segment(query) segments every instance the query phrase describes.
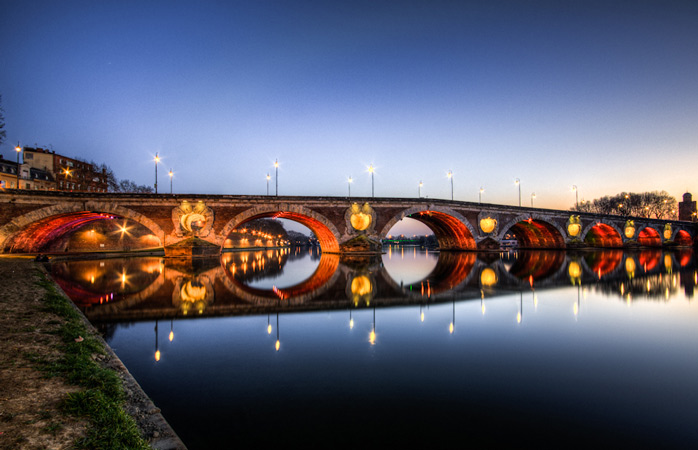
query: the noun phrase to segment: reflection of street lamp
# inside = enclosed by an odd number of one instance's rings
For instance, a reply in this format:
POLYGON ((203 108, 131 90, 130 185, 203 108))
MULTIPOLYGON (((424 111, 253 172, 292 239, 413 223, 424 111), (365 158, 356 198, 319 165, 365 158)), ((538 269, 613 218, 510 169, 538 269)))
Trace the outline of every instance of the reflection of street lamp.
POLYGON ((454 199, 453 180, 453 175, 451 170, 449 170, 446 177, 450 179, 451 189, 451 198, 452 202, 454 199))
POLYGON ((515 180, 515 185, 519 186, 518 187, 518 202, 520 208, 521 206, 521 189, 520 180, 521 179, 517 178, 515 180))
POLYGON ((20 189, 20 170, 19 159, 22 149, 19 144, 15 147, 15 149, 17 153, 17 189, 20 189))
POLYGON ((453 301, 452 318, 452 320, 449 326, 449 332, 451 335, 454 331, 455 325, 455 298, 453 301))
POLYGON ((159 361, 161 356, 160 354, 158 342, 158 321, 156 318, 154 332, 155 330, 155 353, 154 355, 155 361, 159 361))
POLYGON ((279 315, 277 311, 276 318, 276 328, 277 332, 276 335, 277 339, 276 340, 275 347, 276 351, 279 351, 280 347, 279 328, 279 315))
POLYGON ((168 337, 170 342, 172 342, 174 337, 173 326, 173 319, 171 319, 171 330, 168 337))
POLYGON ((374 168, 372 164, 371 164, 368 169, 368 170, 371 175, 372 197, 374 197, 374 168))
POLYGON ((375 306, 374 304, 373 311, 373 318, 372 329, 369 335, 369 342, 371 345, 375 345, 376 336, 375 329, 375 306))
POLYGON ((154 183, 155 190, 155 194, 159 193, 158 192, 158 178, 157 167, 159 160, 160 160, 157 151, 154 159, 155 163, 155 185, 154 183))

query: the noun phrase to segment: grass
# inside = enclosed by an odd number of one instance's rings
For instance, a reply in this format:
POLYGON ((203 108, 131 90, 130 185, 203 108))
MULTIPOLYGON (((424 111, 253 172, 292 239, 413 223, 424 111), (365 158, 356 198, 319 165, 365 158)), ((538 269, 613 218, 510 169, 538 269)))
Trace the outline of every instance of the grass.
POLYGON ((90 424, 85 437, 75 443, 75 448, 82 449, 108 450, 127 449, 150 449, 149 445, 141 437, 135 421, 124 411, 123 406, 125 397, 121 381, 114 371, 102 367, 92 359, 92 354, 106 354, 103 343, 94 337, 84 324, 82 317, 42 274, 41 286, 46 290, 44 309, 63 318, 64 322, 59 328, 57 333, 61 339, 61 356, 54 360, 34 358, 34 360, 47 377, 60 376, 72 384, 82 387, 81 391, 69 394, 62 404, 62 410, 66 413, 87 419, 90 424))

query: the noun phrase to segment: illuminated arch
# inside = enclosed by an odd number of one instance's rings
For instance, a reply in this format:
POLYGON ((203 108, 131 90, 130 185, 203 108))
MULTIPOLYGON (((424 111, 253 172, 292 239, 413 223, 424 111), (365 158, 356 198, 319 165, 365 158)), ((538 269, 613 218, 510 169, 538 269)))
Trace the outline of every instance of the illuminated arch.
POLYGON ((661 235, 659 231, 653 227, 649 226, 646 226, 638 232, 638 236, 637 241, 639 245, 648 246, 662 246, 662 239, 661 235))
POLYGON ((66 202, 38 209, 15 218, 0 229, 0 247, 5 253, 38 252, 47 244, 89 223, 100 220, 107 220, 116 216, 133 221, 150 230, 158 239, 161 247, 164 232, 157 224, 145 216, 132 210, 111 203, 101 202, 70 203, 66 202))
POLYGON ((498 237, 501 242, 507 233, 513 233, 517 239, 521 248, 565 248, 565 230, 552 221, 547 217, 536 214, 530 215, 520 215, 510 221, 502 228, 498 237))
POLYGON ((693 243, 693 239, 691 235, 687 230, 679 229, 674 233, 673 240, 677 245, 682 246, 691 246, 693 243))
POLYGON ((601 220, 590 224, 584 229, 582 234, 584 242, 596 247, 608 247, 619 248, 623 246, 623 242, 622 233, 615 224, 601 220))
POLYGON ((323 216, 309 209, 299 205, 284 205, 286 208, 275 208, 271 206, 262 205, 251 208, 239 214, 227 222, 221 232, 221 237, 224 242, 234 229, 246 222, 261 218, 268 218, 268 217, 289 219, 297 222, 309 228, 316 236, 320 245, 322 252, 327 253, 339 253, 339 238, 340 234, 333 223, 323 216))
POLYGON ((432 271, 422 280, 403 286, 398 283, 386 269, 384 265, 381 270, 382 279, 397 292, 401 292, 409 297, 429 298, 458 289, 466 283, 477 260, 476 254, 472 252, 440 252, 436 265, 432 271))
POLYGON ((407 209, 392 217, 381 230, 379 236, 380 239, 385 239, 389 231, 403 218, 408 217, 423 223, 433 231, 439 243, 440 250, 474 250, 478 248, 474 238, 476 232, 465 217, 449 208, 432 205, 427 207, 420 206, 407 209))

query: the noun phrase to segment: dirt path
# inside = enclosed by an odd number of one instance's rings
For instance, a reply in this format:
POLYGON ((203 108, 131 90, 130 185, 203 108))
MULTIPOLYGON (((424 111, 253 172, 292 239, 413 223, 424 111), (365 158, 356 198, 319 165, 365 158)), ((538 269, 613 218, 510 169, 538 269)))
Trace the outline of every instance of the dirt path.
MULTIPOLYGON (((46 290, 38 284, 42 278, 39 266, 30 259, 0 257, 0 282, 2 286, 0 293, 0 449, 70 449, 78 439, 86 434, 87 425, 85 421, 61 412, 60 404, 67 394, 79 390, 57 377, 47 379, 36 366, 36 360, 57 360, 60 356, 59 349, 60 339, 55 333, 63 321, 58 316, 45 311, 43 300, 46 290)), ((108 349, 107 356, 98 356, 101 364, 115 370, 123 382, 127 398, 125 409, 136 421, 143 437, 156 449, 180 449, 184 447, 154 406, 113 353, 108 349)))

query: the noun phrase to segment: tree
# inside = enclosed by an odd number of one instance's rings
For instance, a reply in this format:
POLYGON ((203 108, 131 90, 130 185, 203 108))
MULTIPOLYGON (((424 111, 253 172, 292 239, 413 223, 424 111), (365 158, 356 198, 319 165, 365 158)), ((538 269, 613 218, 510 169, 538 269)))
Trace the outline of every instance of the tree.
POLYGON ((118 189, 114 192, 135 193, 153 193, 154 189, 152 187, 145 185, 138 185, 132 181, 124 179, 119 182, 118 189))
POLYGON ((0 146, 5 142, 6 138, 6 133, 4 115, 4 111, 2 107, 2 97, 0 94, 0 146))
POLYGON ((611 196, 606 196, 590 201, 583 201, 577 206, 570 208, 575 211, 626 216, 654 218, 661 219, 674 219, 677 217, 678 205, 676 199, 668 194, 667 191, 655 192, 635 193, 628 193, 624 192, 611 196))

